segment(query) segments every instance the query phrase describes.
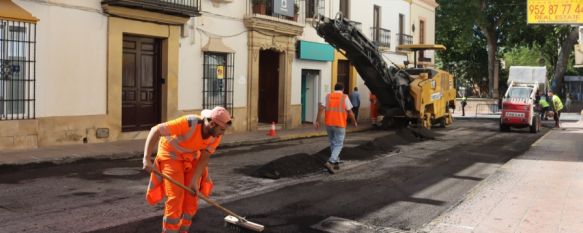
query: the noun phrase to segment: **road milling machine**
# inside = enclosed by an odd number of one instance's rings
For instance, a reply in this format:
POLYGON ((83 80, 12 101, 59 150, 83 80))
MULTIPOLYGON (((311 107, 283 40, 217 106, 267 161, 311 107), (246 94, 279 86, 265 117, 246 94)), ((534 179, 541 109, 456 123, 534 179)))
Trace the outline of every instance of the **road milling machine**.
POLYGON ((315 16, 312 25, 320 36, 349 59, 365 82, 365 84, 377 98, 380 104, 378 112, 384 116, 382 123, 384 128, 406 125, 410 123, 419 125, 425 128, 431 128, 434 123, 444 127, 454 122, 450 109, 455 108, 456 91, 453 76, 447 72, 433 68, 418 68, 417 63, 417 52, 425 50, 445 50, 444 45, 401 45, 399 49, 413 51, 415 55, 413 68, 406 67, 402 68, 396 65, 388 66, 377 45, 365 37, 349 20, 345 18, 340 14, 334 19, 319 15, 315 16))

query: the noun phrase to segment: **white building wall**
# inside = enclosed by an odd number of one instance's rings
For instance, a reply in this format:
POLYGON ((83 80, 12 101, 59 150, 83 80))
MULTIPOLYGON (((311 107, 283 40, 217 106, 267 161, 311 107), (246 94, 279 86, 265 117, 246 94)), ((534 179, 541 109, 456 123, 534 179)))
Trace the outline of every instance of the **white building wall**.
MULTIPOLYGON (((407 34, 411 34, 410 12, 410 5, 408 1, 402 0, 393 0, 389 1, 377 0, 350 0, 350 19, 354 21, 362 23, 362 31, 365 36, 370 39, 372 35, 371 28, 373 25, 373 17, 374 5, 380 6, 380 11, 381 18, 380 27, 391 31, 391 42, 389 50, 382 53, 384 58, 388 65, 392 65, 389 60, 399 65, 406 59, 406 55, 396 53, 396 48, 398 44, 398 40, 397 33, 399 33, 399 14, 404 14, 404 29, 403 33, 407 34)), ((357 85, 361 98, 361 108, 369 108, 370 106, 368 99, 370 91, 366 86, 363 79, 357 74, 357 85)), ((362 116, 367 116, 369 113, 361 113, 362 116)), ((340 7, 336 4, 337 9, 340 7)))
POLYGON ((204 10, 201 17, 191 18, 187 25, 188 36, 182 38, 180 42, 180 50, 178 104, 179 110, 193 110, 202 108, 203 72, 204 53, 202 49, 208 42, 210 37, 218 37, 222 38, 224 44, 235 51, 234 58, 234 79, 235 83, 233 93, 234 94, 233 103, 233 107, 245 107, 247 104, 247 88, 248 46, 247 29, 244 25, 243 20, 247 6, 247 1, 236 1, 226 4, 213 4, 208 0, 206 0, 201 2, 204 10))
POLYGON ((303 69, 318 70, 320 71, 319 84, 320 91, 319 95, 316 99, 323 101, 326 93, 328 93, 333 89, 330 86, 332 74, 331 73, 331 62, 315 61, 295 59, 292 68, 292 105, 296 105, 301 104, 301 83, 302 71, 303 69))
POLYGON ((425 20, 425 44, 435 44, 435 8, 430 5, 420 1, 413 1, 411 15, 411 19, 415 25, 416 29, 414 36, 414 43, 419 43, 419 24, 420 20, 425 20))
POLYGON ((36 117, 72 116, 106 114, 106 85, 107 17, 101 13, 101 6, 98 0, 88 0, 84 1, 70 0, 49 1, 49 2, 16 0, 12 1, 25 9, 40 20, 37 24, 36 50, 36 117))
MULTIPOLYGON (((302 70, 306 69, 313 70, 320 70, 320 76, 317 81, 318 87, 318 96, 314 98, 319 102, 323 101, 326 93, 329 93, 332 89, 330 85, 332 77, 332 62, 326 61, 317 61, 298 59, 296 53, 296 57, 293 62, 292 67, 292 88, 291 105, 297 105, 301 104, 302 70)), ((310 18, 303 20, 298 20, 305 23, 303 34, 297 37, 298 40, 308 41, 313 42, 326 44, 325 40, 317 34, 316 30, 311 25, 312 19, 310 18)), ((323 1, 325 5, 324 14, 329 17, 331 14, 331 7, 334 3, 328 0, 323 1)), ((300 0, 300 17, 305 16, 305 0, 300 0)))

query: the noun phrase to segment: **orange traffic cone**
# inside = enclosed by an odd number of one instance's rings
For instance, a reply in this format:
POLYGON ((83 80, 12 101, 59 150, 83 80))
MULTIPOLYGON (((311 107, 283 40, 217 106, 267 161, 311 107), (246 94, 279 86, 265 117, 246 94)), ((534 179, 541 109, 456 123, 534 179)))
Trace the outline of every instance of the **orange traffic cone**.
POLYGON ((275 122, 272 122, 271 128, 270 129, 267 134, 269 136, 276 136, 276 131, 275 122))

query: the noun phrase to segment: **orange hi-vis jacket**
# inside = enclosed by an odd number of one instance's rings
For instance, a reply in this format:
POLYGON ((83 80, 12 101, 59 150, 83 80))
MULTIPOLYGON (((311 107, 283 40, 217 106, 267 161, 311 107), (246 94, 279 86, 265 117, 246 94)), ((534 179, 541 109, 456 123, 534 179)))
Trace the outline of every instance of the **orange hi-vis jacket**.
MULTIPOLYGON (((160 128, 160 132, 162 136, 159 143, 157 155, 154 163, 155 169, 161 169, 160 163, 166 160, 170 160, 182 162, 185 172, 191 171, 195 168, 202 151, 205 150, 212 154, 214 153, 222 138, 222 136, 215 138, 211 136, 207 139, 202 139, 202 128, 205 122, 199 116, 193 115, 187 115, 165 123, 160 128)), ((164 195, 164 190, 162 177, 152 173, 151 175, 146 197, 149 204, 154 205, 163 199, 164 195)), ((200 192, 206 196, 209 196, 213 186, 213 184, 208 175, 208 168, 204 168, 199 185, 200 192)), ((187 186, 190 184, 184 184, 187 186)))
POLYGON ((346 128, 347 120, 346 100, 347 96, 341 92, 333 92, 328 95, 327 104, 325 107, 325 124, 328 126, 334 126, 344 128, 346 128))
POLYGON ((376 120, 378 116, 378 109, 377 98, 375 94, 370 93, 369 96, 370 104, 371 102, 370 109, 370 115, 371 119, 376 120))

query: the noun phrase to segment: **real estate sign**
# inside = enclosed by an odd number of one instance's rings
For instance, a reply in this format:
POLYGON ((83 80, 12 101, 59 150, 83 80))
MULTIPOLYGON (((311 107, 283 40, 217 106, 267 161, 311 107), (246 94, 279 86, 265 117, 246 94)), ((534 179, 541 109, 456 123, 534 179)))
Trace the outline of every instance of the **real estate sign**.
POLYGON ((527 0, 527 24, 583 24, 583 0, 527 0))

